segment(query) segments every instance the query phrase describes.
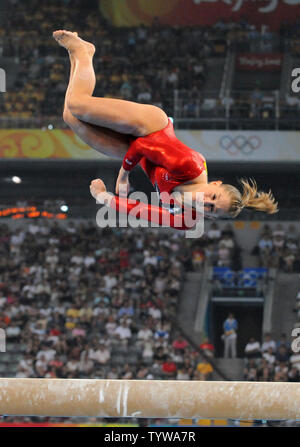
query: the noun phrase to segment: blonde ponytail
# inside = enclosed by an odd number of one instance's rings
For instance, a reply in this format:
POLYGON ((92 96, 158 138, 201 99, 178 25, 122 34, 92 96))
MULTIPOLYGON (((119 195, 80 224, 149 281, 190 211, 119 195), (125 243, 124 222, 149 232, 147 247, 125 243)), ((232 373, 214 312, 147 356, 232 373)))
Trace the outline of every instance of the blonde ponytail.
POLYGON ((239 179, 243 189, 242 193, 236 188, 231 185, 224 184, 222 186, 230 196, 231 203, 229 213, 231 217, 235 217, 241 212, 243 208, 248 207, 271 214, 278 212, 277 201, 276 203, 271 190, 267 193, 263 192, 258 192, 256 183, 254 179, 249 179, 249 181, 245 179, 239 179))

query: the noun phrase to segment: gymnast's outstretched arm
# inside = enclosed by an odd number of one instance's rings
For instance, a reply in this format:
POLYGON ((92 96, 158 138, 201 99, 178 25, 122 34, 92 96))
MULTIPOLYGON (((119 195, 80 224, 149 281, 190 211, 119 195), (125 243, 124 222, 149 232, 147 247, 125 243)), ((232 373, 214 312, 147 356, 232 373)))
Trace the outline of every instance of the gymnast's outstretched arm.
POLYGON ((189 230, 194 227, 197 219, 197 215, 195 209, 190 209, 188 213, 187 212, 174 215, 169 213, 165 208, 145 203, 139 201, 115 196, 107 191, 104 182, 100 179, 96 179, 91 182, 90 189, 92 195, 98 202, 107 206, 121 213, 129 215, 134 211, 134 215, 136 218, 157 224, 161 226, 165 226, 172 227, 179 230, 189 230))

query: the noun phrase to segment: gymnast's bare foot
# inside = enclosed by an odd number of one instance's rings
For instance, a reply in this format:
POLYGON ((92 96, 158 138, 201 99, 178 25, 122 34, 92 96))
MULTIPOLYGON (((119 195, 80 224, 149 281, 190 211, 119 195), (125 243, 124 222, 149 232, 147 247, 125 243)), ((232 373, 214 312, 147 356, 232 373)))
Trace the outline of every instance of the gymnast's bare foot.
POLYGON ((70 54, 74 54, 75 55, 83 51, 87 53, 92 56, 94 55, 95 51, 95 46, 92 44, 78 37, 77 33, 64 30, 59 30, 54 32, 53 31, 53 36, 56 41, 62 46, 68 50, 70 54))

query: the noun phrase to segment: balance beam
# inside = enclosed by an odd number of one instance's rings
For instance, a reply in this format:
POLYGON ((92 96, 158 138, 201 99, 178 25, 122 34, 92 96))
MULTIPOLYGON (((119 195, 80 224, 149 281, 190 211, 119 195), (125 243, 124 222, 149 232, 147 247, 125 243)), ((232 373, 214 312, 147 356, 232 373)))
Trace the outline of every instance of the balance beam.
POLYGON ((0 415, 62 416, 72 416, 113 418, 124 417, 151 418, 218 418, 247 419, 300 419, 300 383, 278 382, 238 382, 204 381, 120 380, 64 379, 0 378, 0 415))

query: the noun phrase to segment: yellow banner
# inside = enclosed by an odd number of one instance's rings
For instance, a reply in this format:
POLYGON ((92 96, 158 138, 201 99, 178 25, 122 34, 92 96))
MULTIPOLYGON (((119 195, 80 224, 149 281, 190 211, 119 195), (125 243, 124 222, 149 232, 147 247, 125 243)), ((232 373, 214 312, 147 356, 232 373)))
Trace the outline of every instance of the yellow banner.
MULTIPOLYGON (((215 131, 195 130, 176 130, 176 137, 188 146, 202 154, 207 160, 209 169, 209 162, 214 161, 244 161, 257 162, 261 161, 270 162, 300 162, 299 131, 245 131, 219 130, 215 131)), ((0 159, 67 159, 90 160, 109 160, 107 156, 96 151, 85 143, 70 129, 65 130, 57 129, 52 130, 28 129, 0 129, 0 159)))
POLYGON ((0 129, 0 158, 23 158, 46 159, 106 159, 107 157, 92 149, 86 144, 71 130, 61 130, 57 129, 53 130, 25 129, 8 129, 6 130, 0 129))
POLYGON ((177 5, 183 0, 169 0, 165 1, 157 0, 102 0, 99 4, 100 9, 105 18, 111 22, 114 26, 138 26, 142 23, 146 25, 150 25, 155 17, 159 17, 160 19, 165 18, 170 18, 176 9, 177 5))
POLYGON ((273 30, 279 29, 282 23, 282 18, 289 22, 294 21, 294 17, 299 15, 299 10, 300 0, 262 1, 258 1, 204 0, 99 0, 99 8, 104 17, 115 26, 138 26, 143 23, 145 26, 151 25, 154 19, 158 18, 160 23, 169 25, 190 26, 196 25, 205 26, 211 26, 217 22, 221 18, 226 21, 231 21, 238 22, 246 16, 250 23, 255 23, 259 28, 259 25, 267 25, 273 30))

